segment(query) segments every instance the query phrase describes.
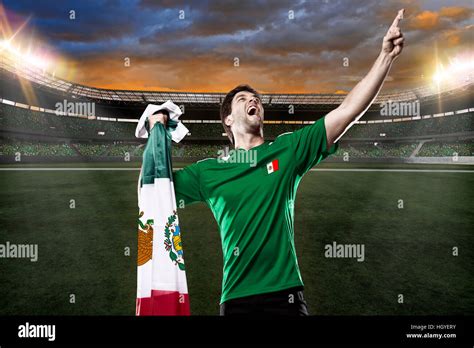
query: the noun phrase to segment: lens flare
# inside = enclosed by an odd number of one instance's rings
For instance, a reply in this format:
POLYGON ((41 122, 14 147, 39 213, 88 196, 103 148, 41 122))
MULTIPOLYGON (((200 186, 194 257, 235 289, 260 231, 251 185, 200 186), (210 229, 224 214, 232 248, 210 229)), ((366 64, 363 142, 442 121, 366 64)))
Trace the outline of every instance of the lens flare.
POLYGON ((440 63, 437 65, 436 70, 433 76, 433 82, 437 84, 447 83, 462 84, 472 81, 473 74, 474 68, 474 56, 471 54, 464 54, 451 59, 447 67, 440 63))

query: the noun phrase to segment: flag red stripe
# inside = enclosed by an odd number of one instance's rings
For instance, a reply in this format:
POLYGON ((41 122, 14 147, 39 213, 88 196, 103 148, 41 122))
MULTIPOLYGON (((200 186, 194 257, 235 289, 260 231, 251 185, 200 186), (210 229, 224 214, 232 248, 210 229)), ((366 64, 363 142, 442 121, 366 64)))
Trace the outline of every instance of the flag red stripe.
POLYGON ((152 290, 152 296, 144 298, 137 298, 136 303, 136 316, 172 316, 181 315, 185 316, 190 315, 189 299, 188 294, 181 294, 177 291, 172 291, 152 290))
POLYGON ((276 171, 280 168, 279 167, 278 159, 272 161, 273 170, 276 171))

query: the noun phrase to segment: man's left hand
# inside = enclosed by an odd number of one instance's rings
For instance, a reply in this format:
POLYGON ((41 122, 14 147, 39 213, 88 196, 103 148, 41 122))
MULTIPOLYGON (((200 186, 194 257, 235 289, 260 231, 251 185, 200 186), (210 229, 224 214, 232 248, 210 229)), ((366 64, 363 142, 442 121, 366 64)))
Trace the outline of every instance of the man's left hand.
POLYGON ((398 13, 387 33, 383 39, 382 53, 386 54, 394 59, 400 55, 402 51, 404 43, 404 38, 399 25, 400 20, 403 19, 404 9, 401 9, 398 13))

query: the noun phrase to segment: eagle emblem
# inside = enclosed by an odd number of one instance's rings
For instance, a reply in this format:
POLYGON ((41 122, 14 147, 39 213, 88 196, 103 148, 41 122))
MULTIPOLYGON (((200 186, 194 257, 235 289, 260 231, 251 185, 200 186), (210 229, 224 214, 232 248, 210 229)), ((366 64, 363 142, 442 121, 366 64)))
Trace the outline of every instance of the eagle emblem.
POLYGON ((143 211, 139 213, 138 225, 139 223, 138 234, 138 255, 137 262, 138 266, 143 265, 152 259, 153 243, 153 219, 148 219, 145 224, 139 219, 144 215, 143 211))
POLYGON ((172 215, 168 217, 168 220, 165 226, 164 234, 165 238, 164 243, 165 249, 169 254, 170 259, 178 266, 180 270, 185 270, 185 266, 183 256, 183 252, 179 225, 176 223, 177 217, 177 212, 178 211, 174 210, 172 215))

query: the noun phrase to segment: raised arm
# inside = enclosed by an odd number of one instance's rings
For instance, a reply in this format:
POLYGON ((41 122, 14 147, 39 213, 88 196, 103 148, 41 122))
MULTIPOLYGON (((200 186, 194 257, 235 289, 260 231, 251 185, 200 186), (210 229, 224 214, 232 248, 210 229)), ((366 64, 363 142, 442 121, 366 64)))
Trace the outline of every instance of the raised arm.
POLYGON ((328 149, 334 142, 339 140, 343 135, 367 110, 373 102, 381 88, 393 62, 400 54, 403 48, 404 38, 399 27, 399 23, 403 16, 404 10, 402 9, 398 13, 383 40, 382 49, 374 64, 369 72, 351 91, 346 97, 339 107, 327 114, 325 118, 325 123, 328 149))

